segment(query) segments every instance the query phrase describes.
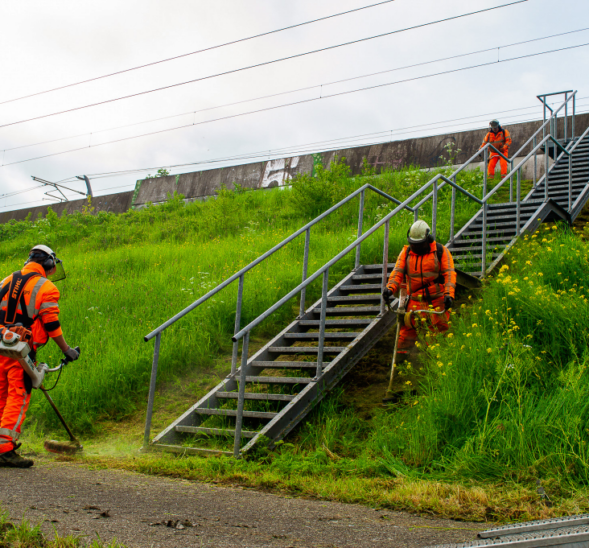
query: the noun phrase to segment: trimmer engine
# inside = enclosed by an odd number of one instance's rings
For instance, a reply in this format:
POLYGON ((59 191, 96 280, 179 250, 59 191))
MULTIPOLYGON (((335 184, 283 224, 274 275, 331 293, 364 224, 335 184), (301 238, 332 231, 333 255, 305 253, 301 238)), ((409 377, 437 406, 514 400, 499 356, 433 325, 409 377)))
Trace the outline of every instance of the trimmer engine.
POLYGON ((0 356, 2 356, 17 360, 32 381, 33 388, 38 388, 42 385, 45 375, 49 368, 46 364, 40 364, 36 366, 29 356, 31 349, 28 343, 22 340, 20 335, 7 329, 0 340, 0 356))

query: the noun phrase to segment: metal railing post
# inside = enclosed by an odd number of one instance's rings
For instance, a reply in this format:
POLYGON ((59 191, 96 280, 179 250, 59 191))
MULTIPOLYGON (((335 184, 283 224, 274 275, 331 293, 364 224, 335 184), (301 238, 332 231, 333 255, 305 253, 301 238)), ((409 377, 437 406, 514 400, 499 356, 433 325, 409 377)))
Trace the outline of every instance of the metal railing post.
POLYGON ((483 205, 483 215, 482 232, 481 265, 481 277, 484 277, 486 272, 486 266, 487 244, 487 219, 488 205, 488 201, 485 201, 483 205))
POLYGON ((565 93, 565 104, 564 125, 564 141, 563 141, 566 147, 566 143, 568 134, 568 93, 569 92, 565 93))
MULTIPOLYGON (((305 245, 303 263, 302 279, 303 283, 306 280, 308 271, 308 262, 310 242, 310 227, 306 230, 305 237, 305 245)), ((305 312, 306 304, 306 287, 303 287, 301 291, 300 298, 300 303, 299 318, 303 317, 305 312)))
POLYGON ((161 339, 161 332, 156 335, 155 342, 151 374, 147 409, 146 418, 143 448, 147 447, 149 444, 149 439, 151 427, 155 394, 157 376, 161 339))
POLYGON ((323 359, 325 336, 326 315, 328 286, 329 268, 328 268, 323 272, 321 308, 320 317, 320 324, 318 348, 317 361, 316 377, 317 381, 321 377, 323 368, 323 359))
MULTIPOLYGON (((534 154, 534 161, 533 182, 533 188, 536 188, 537 178, 537 151, 535 151, 534 154)), ((533 148, 533 151, 536 147, 536 137, 534 136, 532 148, 533 148)))
POLYGON ((517 170, 517 188, 516 193, 517 191, 516 201, 517 199, 516 206, 516 226, 517 228, 516 235, 519 235, 521 223, 521 202, 520 198, 521 194, 521 168, 517 170))
MULTIPOLYGON (((484 277, 486 270, 486 244, 487 222, 487 215, 488 199, 482 205, 483 221, 481 251, 481 276, 484 277)), ((489 151, 487 147, 484 151, 484 159, 483 190, 483 200, 486 199, 487 192, 488 176, 487 167, 489 156, 489 151)))
POLYGON ((576 92, 573 96, 572 101, 572 117, 571 140, 574 140, 575 136, 575 128, 576 108, 576 92))
POLYGON ((245 399, 246 369, 247 364, 249 339, 250 332, 248 331, 243 338, 241 363, 240 374, 238 398, 238 405, 236 417, 234 444, 234 449, 233 453, 235 458, 239 458, 241 439, 241 435, 243 420, 244 403, 245 399))
POLYGON ((431 232, 433 237, 436 238, 437 216, 438 192, 438 185, 436 180, 433 185, 432 208, 432 223, 431 232))
POLYGON ((572 154, 569 154, 568 157, 568 210, 569 214, 571 212, 572 200, 572 154))
POLYGON ((548 199, 548 179, 549 161, 548 146, 548 142, 546 142, 544 146, 545 154, 545 173, 544 175, 545 189, 544 198, 546 202, 548 199))
MULTIPOLYGON (((452 241, 454 237, 455 213, 456 199, 456 194, 457 192, 455 187, 452 187, 451 207, 450 218, 450 230, 449 241, 452 241)), ((456 176, 451 177, 453 182, 456 183, 456 176)))
POLYGON ((418 222, 417 221, 419 217, 419 208, 416 207, 414 210, 414 222, 418 222))
MULTIPOLYGON (((243 296, 244 278, 244 274, 242 274, 239 279, 236 310, 234 333, 235 334, 239 332, 241 328, 240 326, 243 296)), ((238 353, 238 342, 234 342, 233 345, 232 354, 231 375, 234 375, 236 372, 236 368, 238 353)))
MULTIPOLYGON (((358 225, 357 238, 361 237, 363 230, 363 218, 365 195, 365 191, 362 191, 360 195, 360 200, 358 221, 358 225)), ((356 248, 355 267, 356 271, 359 267, 360 263, 361 247, 361 242, 356 248)))
POLYGON ((383 253, 383 267, 381 285, 381 293, 380 314, 383 315, 386 310, 386 304, 384 298, 382 295, 387 285, 388 277, 388 263, 389 241, 389 230, 390 224, 387 220, 384 226, 383 253))
POLYGON ((484 153, 484 167, 483 165, 484 170, 483 177, 483 200, 486 196, 488 179, 488 170, 489 152, 488 148, 485 148, 484 153))
POLYGON ((510 179, 509 198, 509 202, 513 204, 513 174, 512 176, 513 168, 513 160, 510 160, 510 179))

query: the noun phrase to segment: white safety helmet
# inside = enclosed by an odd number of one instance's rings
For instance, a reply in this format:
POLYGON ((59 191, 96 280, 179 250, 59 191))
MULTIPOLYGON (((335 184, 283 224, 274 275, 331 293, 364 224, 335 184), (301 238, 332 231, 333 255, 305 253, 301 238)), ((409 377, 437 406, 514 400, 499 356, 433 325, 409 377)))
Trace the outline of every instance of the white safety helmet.
POLYGON ((40 244, 33 247, 30 251, 28 259, 25 264, 33 261, 38 263, 42 266, 46 273, 55 270, 52 275, 47 275, 47 278, 52 281, 59 281, 65 279, 66 275, 64 269, 62 261, 56 257, 56 253, 52 249, 45 245, 40 244))
POLYGON ((407 239, 410 244, 418 244, 423 243, 429 240, 430 242, 434 240, 431 236, 431 231, 429 226, 426 222, 422 220, 418 220, 412 225, 407 234, 407 239))

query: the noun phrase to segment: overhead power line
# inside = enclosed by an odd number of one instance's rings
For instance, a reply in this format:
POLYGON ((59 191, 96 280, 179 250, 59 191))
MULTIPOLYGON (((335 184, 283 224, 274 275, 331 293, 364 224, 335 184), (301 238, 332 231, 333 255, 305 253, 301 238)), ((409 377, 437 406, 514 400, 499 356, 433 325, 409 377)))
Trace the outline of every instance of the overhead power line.
POLYGON ((389 86, 441 76, 484 67, 538 56, 588 46, 589 42, 582 44, 554 49, 530 54, 463 67, 386 83, 369 86, 308 99, 303 99, 280 105, 273 106, 203 121, 150 132, 95 144, 90 146, 80 147, 68 150, 4 164, 2 167, 18 164, 87 149, 130 140, 142 137, 156 135, 185 128, 197 126, 240 117, 279 109, 292 106, 300 105, 359 92, 382 88, 389 86))
POLYGON ((342 43, 284 57, 218 73, 190 80, 122 96, 68 109, 0 125, 0 128, 8 127, 28 122, 64 114, 98 106, 145 95, 219 77, 273 64, 339 48, 364 42, 441 23, 491 11, 527 2, 529 0, 516 0, 509 3, 467 13, 413 26, 342 43))
POLYGON ((319 84, 313 85, 256 97, 210 107, 152 119, 79 134, 37 142, 27 145, 20 145, 15 147, 3 149, 4 153, 20 149, 43 145, 76 138, 89 137, 102 133, 175 118, 238 105, 314 89, 319 89, 333 85, 407 69, 436 63, 513 47, 521 45, 587 31, 589 27, 584 28, 518 42, 500 46, 496 46, 470 52, 394 68, 319 84))
POLYGON ((47 90, 42 91, 16 98, 0 101, 0 105, 17 101, 49 93, 95 81, 126 73, 175 60, 232 45, 267 36, 300 27, 342 16, 391 3, 396 0, 385 0, 377 3, 360 7, 319 18, 269 31, 243 38, 204 48, 194 51, 178 55, 111 73, 77 82, 71 83, 47 90))

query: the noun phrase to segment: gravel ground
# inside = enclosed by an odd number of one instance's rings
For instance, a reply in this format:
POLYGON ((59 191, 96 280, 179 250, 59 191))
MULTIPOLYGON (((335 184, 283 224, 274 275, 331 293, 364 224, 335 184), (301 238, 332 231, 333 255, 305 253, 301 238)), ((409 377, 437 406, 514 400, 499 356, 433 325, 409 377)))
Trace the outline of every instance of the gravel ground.
POLYGON ((103 541, 117 540, 131 548, 177 548, 192 547, 205 548, 311 547, 348 548, 369 547, 414 548, 476 539, 476 532, 485 528, 483 524, 424 518, 406 513, 372 509, 362 506, 286 497, 238 488, 229 488, 183 480, 161 478, 114 470, 91 470, 84 466, 53 462, 38 464, 30 470, 0 469, 1 494, 0 504, 15 523, 24 517, 34 523, 43 522, 43 530, 49 534, 54 528, 62 535, 75 534, 90 540, 99 535, 103 541))

